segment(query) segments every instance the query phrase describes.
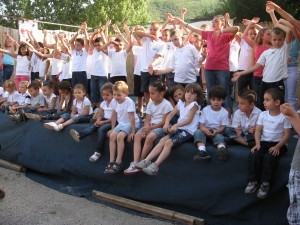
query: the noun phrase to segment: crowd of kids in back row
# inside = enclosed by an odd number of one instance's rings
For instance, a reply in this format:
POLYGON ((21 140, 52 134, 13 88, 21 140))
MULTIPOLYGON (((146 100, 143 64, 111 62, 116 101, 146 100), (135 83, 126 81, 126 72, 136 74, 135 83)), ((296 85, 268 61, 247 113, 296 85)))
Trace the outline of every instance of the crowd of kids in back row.
MULTIPOLYGON (((110 138, 110 160, 105 170, 106 173, 118 173, 122 167, 122 157, 126 136, 128 141, 134 140, 134 160, 124 174, 136 173, 141 170, 150 175, 157 174, 159 166, 169 155, 172 147, 193 139, 199 151, 193 158, 198 161, 211 159, 205 147, 207 137, 211 138, 221 160, 227 160, 228 154, 224 137, 242 144, 251 147, 249 179, 245 192, 252 193, 258 189, 258 197, 266 199, 270 186, 271 177, 278 159, 286 150, 285 144, 290 134, 291 123, 280 113, 280 106, 284 101, 284 92, 288 102, 297 107, 295 99, 296 82, 298 78, 297 61, 299 50, 299 22, 274 3, 267 1, 267 10, 276 26, 271 30, 262 27, 257 34, 258 18, 244 21, 247 27, 241 38, 237 33, 239 28, 228 23, 230 15, 213 17, 212 25, 213 31, 193 27, 179 18, 167 14, 167 23, 179 24, 181 29, 163 30, 161 40, 159 36, 161 26, 157 23, 152 23, 148 32, 139 26, 131 30, 125 24, 124 28, 127 38, 124 37, 117 26, 113 25, 114 30, 118 33, 118 38, 108 40, 106 32, 109 22, 89 37, 86 30, 87 24, 83 23, 81 29, 68 41, 63 34, 55 35, 55 45, 49 45, 44 40, 44 45, 55 50, 47 55, 41 43, 37 43, 32 35, 28 33, 31 43, 25 41, 20 45, 18 54, 2 49, 0 51, 17 59, 16 74, 13 81, 9 80, 5 81, 4 88, 7 93, 2 100, 2 108, 12 114, 9 118, 18 121, 24 118, 58 119, 54 122, 45 123, 45 127, 59 131, 69 124, 79 122, 88 122, 92 117, 93 112, 90 100, 86 96, 86 92, 89 88, 87 74, 91 76, 90 85, 91 101, 100 111, 94 114, 95 121, 91 126, 81 131, 71 130, 72 137, 77 141, 96 130, 98 134, 98 150, 91 156, 90 161, 96 161, 101 157, 103 141, 107 132, 110 138), (136 58, 134 82, 135 94, 138 98, 138 112, 142 114, 142 95, 147 105, 144 127, 140 129, 139 119, 135 111, 135 104, 128 96, 128 89, 126 75, 126 58, 131 48, 136 58), (231 116, 231 91, 230 80, 238 82, 239 92, 238 104, 239 108, 233 116, 232 129, 226 127, 231 116), (41 65, 49 56, 52 60, 51 83, 47 82, 43 87, 40 95, 38 78, 44 79, 45 70, 39 73, 35 66, 41 65), (207 87, 209 105, 203 109, 200 117, 200 107, 203 94, 197 82, 207 87), (173 105, 164 98, 165 87, 158 79, 166 82, 173 105), (197 70, 205 60, 204 78, 197 70), (28 86, 30 61, 31 59, 31 84, 28 86), (158 144, 152 149, 155 138, 161 138, 158 144), (284 18, 277 21, 274 10, 284 18), (76 38, 83 31, 86 39, 76 38), (183 39, 183 31, 189 32, 188 38, 183 39), (192 35, 194 39, 192 45, 189 40, 192 35), (74 89, 72 95, 69 81, 74 89), (146 139, 142 148, 141 139, 146 139), (122 50, 125 42, 127 50, 122 50), (57 102, 55 94, 60 96, 57 102), (247 90, 250 86, 255 91, 247 90), (109 72, 109 62, 112 68, 109 72), (53 113, 56 108, 59 113, 53 113), (150 162, 157 157, 156 162, 150 162), (23 103, 15 105, 18 101, 23 103)), ((289 104, 281 106, 287 113, 294 112, 289 104)), ((299 171, 299 161, 293 165, 299 171)))

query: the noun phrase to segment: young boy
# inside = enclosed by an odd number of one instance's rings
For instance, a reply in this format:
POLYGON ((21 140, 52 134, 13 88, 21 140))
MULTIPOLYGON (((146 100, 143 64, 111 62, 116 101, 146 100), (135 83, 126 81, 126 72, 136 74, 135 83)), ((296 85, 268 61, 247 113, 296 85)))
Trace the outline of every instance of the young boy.
POLYGON ((205 60, 205 56, 201 56, 200 54, 194 46, 183 42, 183 34, 181 30, 175 30, 171 32, 171 39, 175 47, 177 47, 173 57, 170 62, 169 68, 165 69, 166 70, 155 71, 155 75, 167 74, 174 71, 175 75, 174 80, 176 84, 180 84, 185 87, 187 84, 196 82, 198 73, 196 66, 196 61, 201 63, 205 60))
POLYGON ((27 90, 29 83, 28 81, 22 81, 21 83, 20 81, 19 88, 20 95, 19 97, 16 104, 11 106, 9 106, 9 112, 11 113, 15 113, 19 110, 17 109, 25 108, 29 106, 31 101, 30 100, 30 96, 27 90))
POLYGON ((139 127, 139 119, 136 113, 135 107, 135 103, 128 97, 128 85, 123 81, 117 81, 113 87, 113 95, 116 103, 112 105, 111 124, 111 129, 108 134, 110 138, 110 161, 107 166, 104 172, 107 173, 117 173, 121 171, 122 165, 122 159, 125 145, 124 140, 126 136, 128 142, 133 140, 135 132, 139 127), (119 124, 116 127, 116 122, 119 124))
POLYGON ((253 193, 258 189, 259 183, 261 184, 256 197, 263 199, 267 198, 270 187, 270 182, 273 176, 273 172, 276 168, 280 156, 286 153, 287 149, 286 144, 291 132, 291 125, 287 118, 280 112, 280 106, 284 101, 284 92, 278 88, 271 88, 266 91, 264 95, 264 105, 267 110, 261 113, 258 119, 255 131, 255 139, 256 145, 251 150, 249 161, 249 182, 245 190, 245 193, 253 193))
POLYGON ((268 89, 274 87, 280 87, 283 91, 285 88, 284 81, 287 77, 288 46, 290 42, 290 28, 281 24, 279 20, 279 24, 276 27, 272 29, 271 34, 271 38, 272 48, 263 52, 259 58, 256 64, 248 69, 241 72, 238 72, 233 75, 232 81, 237 81, 240 76, 248 74, 254 72, 260 68, 260 67, 264 66, 262 83, 260 93, 260 99, 263 99, 264 92, 268 89))
POLYGON ((201 116, 199 120, 199 128, 194 134, 194 143, 197 147, 199 151, 194 157, 195 162, 196 161, 208 160, 212 157, 207 153, 205 145, 206 145, 206 138, 209 137, 212 141, 215 146, 217 146, 217 152, 220 160, 226 161, 228 157, 227 149, 225 143, 224 139, 223 132, 225 128, 228 124, 228 113, 226 109, 222 107, 222 105, 226 98, 226 89, 222 86, 216 84, 209 92, 209 97, 210 105, 209 105, 203 109, 201 116))
POLYGON ((72 129, 70 130, 70 134, 76 142, 79 142, 80 140, 96 131, 97 131, 98 136, 97 145, 97 150, 89 159, 89 161, 94 162, 101 158, 104 148, 103 150, 106 135, 107 133, 111 128, 111 122, 112 104, 115 104, 115 101, 113 99, 112 83, 108 82, 103 85, 101 89, 102 97, 104 100, 101 104, 99 108, 99 112, 97 115, 96 122, 90 126, 81 131, 79 131, 72 129))

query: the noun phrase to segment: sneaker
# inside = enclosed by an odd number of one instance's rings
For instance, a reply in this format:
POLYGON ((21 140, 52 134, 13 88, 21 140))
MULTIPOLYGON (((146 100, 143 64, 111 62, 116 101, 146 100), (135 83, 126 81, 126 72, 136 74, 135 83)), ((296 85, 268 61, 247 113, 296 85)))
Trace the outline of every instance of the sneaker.
POLYGON ((208 160, 212 157, 205 151, 201 150, 197 152, 197 153, 193 158, 194 161, 201 161, 208 160))
POLYGON ((62 124, 57 124, 59 125, 55 124, 57 126, 54 126, 54 130, 57 131, 61 131, 63 128, 62 124))
POLYGON ((9 119, 10 119, 15 122, 20 118, 20 115, 16 113, 17 114, 8 115, 9 119))
POLYGON ((79 142, 80 140, 80 136, 78 132, 74 129, 71 129, 70 132, 70 134, 76 142, 79 142))
MULTIPOLYGON (((101 153, 97 152, 95 152, 89 159, 90 162, 94 162, 98 161, 101 157, 102 156, 101 153)), ((75 129, 74 131, 76 132, 75 129)))
POLYGON ((48 129, 52 129, 53 130, 55 125, 56 126, 58 125, 54 122, 47 122, 49 123, 44 123, 44 127, 48 129))
POLYGON ((220 160, 225 161, 228 159, 228 155, 227 148, 225 147, 221 147, 217 149, 217 153, 219 157, 220 160))
POLYGON ((127 175, 134 174, 140 171, 136 166, 137 162, 131 162, 129 167, 125 170, 124 169, 124 174, 127 175))
POLYGON ((153 175, 157 175, 159 169, 157 165, 155 163, 151 163, 148 167, 144 168, 143 167, 143 172, 151 176, 153 175))
POLYGON ((268 193, 270 188, 270 186, 269 182, 263 182, 260 187, 258 191, 257 196, 258 197, 262 199, 266 199, 268 197, 268 193))
POLYGON ((151 161, 145 159, 143 160, 142 160, 135 165, 137 169, 142 169, 148 167, 151 163, 151 161))
POLYGON ((25 113, 26 118, 28 119, 41 120, 41 116, 37 114, 29 113, 25 113))
POLYGON ((250 181, 247 186, 245 190, 245 193, 249 194, 247 193, 253 193, 258 189, 259 185, 260 184, 256 181, 250 181))

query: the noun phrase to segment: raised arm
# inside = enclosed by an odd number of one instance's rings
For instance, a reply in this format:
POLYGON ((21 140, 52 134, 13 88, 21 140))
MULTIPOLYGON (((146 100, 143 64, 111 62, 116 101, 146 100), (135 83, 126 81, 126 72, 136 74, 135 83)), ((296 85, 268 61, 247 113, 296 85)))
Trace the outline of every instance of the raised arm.
POLYGON ((48 34, 47 30, 43 30, 44 33, 43 42, 44 47, 52 49, 54 49, 54 44, 48 44, 47 41, 47 34, 48 34))
POLYGON ((247 44, 253 48, 255 47, 255 43, 254 40, 250 39, 248 35, 249 30, 254 26, 254 24, 258 23, 260 19, 261 18, 255 17, 251 20, 249 20, 243 19, 243 24, 247 26, 243 33, 242 37, 246 42, 247 44))
POLYGON ((288 45, 289 44, 291 43, 291 31, 293 28, 292 24, 291 24, 287 21, 283 19, 280 19, 276 25, 275 27, 277 27, 281 29, 286 33, 286 37, 285 39, 288 45))
POLYGON ((186 23, 182 20, 180 18, 174 17, 169 13, 167 14, 169 19, 171 23, 176 24, 177 24, 181 25, 185 27, 191 31, 200 35, 202 35, 202 30, 199 28, 197 28, 187 23, 186 23))
POLYGON ((111 23, 111 20, 107 20, 105 26, 105 33, 104 33, 106 37, 107 39, 109 35, 108 33, 109 27, 111 23))
POLYGON ((79 31, 78 29, 77 33, 74 34, 70 40, 71 51, 72 50, 76 49, 75 48, 75 43, 74 45, 75 40, 78 36, 79 32, 80 34, 81 29, 79 27, 79 31))
POLYGON ((0 52, 8 55, 15 58, 17 57, 17 54, 16 54, 12 52, 10 52, 4 49, 0 48, 0 52))
POLYGON ((112 26, 114 30, 118 35, 119 38, 121 38, 121 41, 122 39, 127 47, 129 45, 129 41, 124 37, 119 28, 116 24, 113 24, 112 26))

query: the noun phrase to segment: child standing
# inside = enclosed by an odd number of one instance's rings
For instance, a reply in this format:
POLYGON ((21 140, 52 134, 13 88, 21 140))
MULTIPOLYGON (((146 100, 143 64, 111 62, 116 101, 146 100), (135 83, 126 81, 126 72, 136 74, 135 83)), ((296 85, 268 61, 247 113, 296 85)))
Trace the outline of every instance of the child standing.
POLYGON ((238 96, 238 110, 235 112, 232 123, 232 128, 226 126, 224 133, 228 138, 233 140, 238 143, 252 148, 255 144, 254 139, 254 133, 257 120, 261 112, 262 111, 255 106, 256 97, 256 93, 251 90, 245 90, 242 94, 238 96))
POLYGON ((214 145, 217 146, 217 152, 220 160, 226 161, 228 157, 228 154, 224 139, 223 132, 225 128, 228 124, 228 113, 222 106, 226 98, 226 89, 222 86, 216 84, 209 92, 209 97, 210 105, 206 106, 203 110, 199 122, 199 127, 194 134, 194 143, 197 147, 199 151, 194 157, 195 162, 196 161, 208 160, 212 157, 207 153, 205 145, 206 145, 206 139, 207 137, 211 138, 214 145))
POLYGON ((112 129, 111 128, 111 124, 112 104, 115 104, 115 101, 113 99, 113 89, 112 91, 113 84, 109 82, 103 85, 101 89, 102 97, 104 100, 100 105, 97 119, 95 123, 81 131, 76 130, 72 129, 70 130, 70 134, 76 142, 79 142, 80 140, 96 131, 97 131, 97 137, 98 135, 97 144, 97 150, 89 159, 89 161, 94 162, 95 162, 99 159, 100 159, 104 152, 104 148, 105 138, 107 136, 107 132, 112 129))
POLYGON ((249 182, 245 190, 245 193, 253 193, 259 188, 257 195, 258 198, 264 199, 268 197, 270 186, 270 182, 272 178, 274 170, 276 169, 279 158, 288 151, 286 145, 291 132, 291 125, 287 118, 280 112, 280 106, 284 101, 284 96, 283 91, 278 88, 271 88, 266 91, 264 95, 264 105, 267 110, 261 113, 258 119, 255 132, 255 139, 256 145, 251 150, 249 161, 249 182))
POLYGON ((200 108, 199 104, 201 104, 203 100, 203 93, 201 88, 199 84, 194 83, 186 85, 184 96, 182 100, 179 100, 175 108, 170 112, 166 118, 166 121, 163 128, 165 132, 170 133, 160 140, 160 141, 146 158, 138 163, 136 167, 143 170, 146 174, 151 175, 155 175, 158 173, 159 167, 167 158, 171 152, 172 148, 179 145, 189 141, 193 139, 193 133, 196 131, 200 114, 200 108), (170 127, 170 121, 174 115, 179 112, 180 116, 177 123, 170 127), (157 160, 153 163, 151 163, 151 160, 158 156, 157 160))
POLYGON ((83 123, 89 122, 90 119, 93 112, 90 100, 85 96, 86 94, 86 90, 83 84, 76 84, 74 88, 74 94, 75 98, 73 101, 72 113, 71 114, 67 113, 63 114, 60 119, 54 122, 45 123, 44 126, 45 128, 52 129, 56 131, 61 131, 65 127, 71 124, 80 122, 83 123))
POLYGON ((133 140, 136 131, 139 127, 139 119, 136 113, 135 107, 135 103, 128 97, 128 85, 123 81, 117 81, 113 87, 113 95, 116 103, 112 105, 111 124, 111 129, 108 134, 110 138, 110 160, 104 172, 107 173, 117 173, 121 171, 122 165, 122 159, 125 145, 124 140, 127 136, 127 141, 129 142, 133 140), (116 122, 119 124, 116 127, 116 122))
POLYGON ((150 97, 152 101, 148 103, 146 110, 146 115, 144 123, 144 127, 139 130, 136 134, 134 140, 134 161, 130 163, 130 167, 123 172, 127 175, 129 174, 133 174, 140 171, 135 166, 140 160, 146 157, 153 147, 153 142, 158 138, 165 136, 163 128, 164 123, 165 125, 165 120, 168 114, 173 108, 170 102, 163 98, 166 90, 165 86, 160 81, 156 81, 150 84, 149 89, 150 97), (142 149, 142 139, 146 140, 142 149))

